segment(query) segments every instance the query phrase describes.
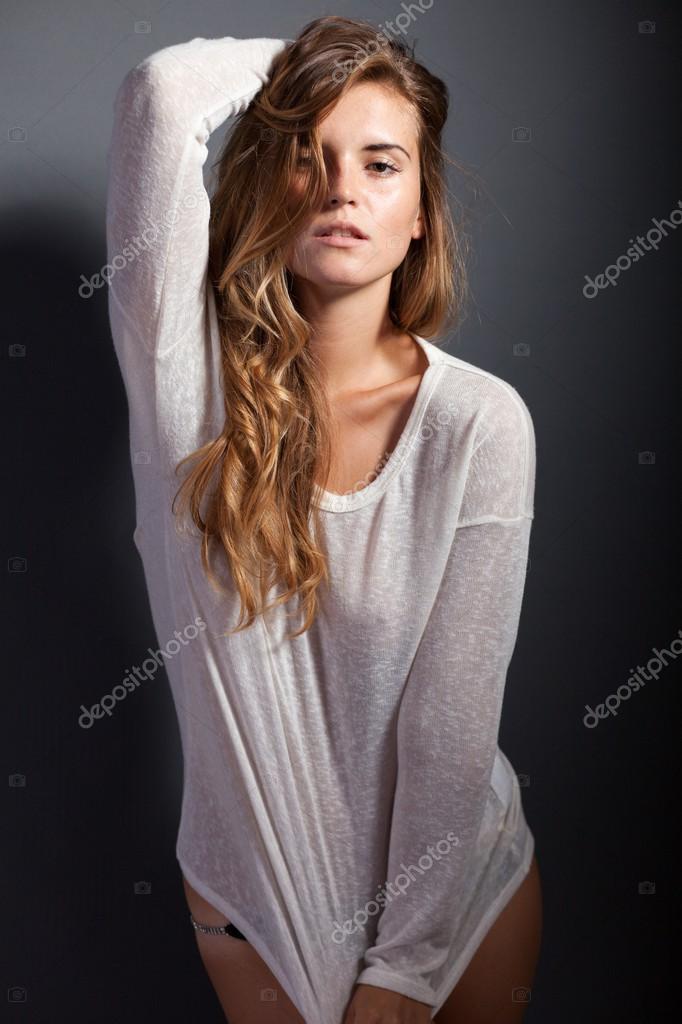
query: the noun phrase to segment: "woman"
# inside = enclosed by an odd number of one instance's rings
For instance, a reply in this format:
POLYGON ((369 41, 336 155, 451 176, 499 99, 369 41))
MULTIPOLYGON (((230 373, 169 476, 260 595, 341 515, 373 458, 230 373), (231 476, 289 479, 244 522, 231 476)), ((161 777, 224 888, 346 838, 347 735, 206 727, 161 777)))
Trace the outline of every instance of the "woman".
POLYGON ((179 720, 186 774, 176 853, 200 953, 227 1018, 237 1022, 512 1024, 522 1019, 541 941, 540 893, 533 838, 522 814, 518 780, 496 743, 506 674, 516 639, 533 511, 535 448, 531 415, 514 388, 426 340, 457 318, 464 292, 462 258, 448 209, 440 136, 447 112, 446 86, 367 22, 331 17, 313 21, 295 40, 199 38, 155 52, 128 73, 116 97, 107 214, 109 305, 113 336, 128 396, 136 507, 135 543, 142 558, 158 642, 167 642, 167 669, 179 720), (217 188, 210 202, 202 178, 208 136, 231 115, 239 116, 220 160, 217 188))

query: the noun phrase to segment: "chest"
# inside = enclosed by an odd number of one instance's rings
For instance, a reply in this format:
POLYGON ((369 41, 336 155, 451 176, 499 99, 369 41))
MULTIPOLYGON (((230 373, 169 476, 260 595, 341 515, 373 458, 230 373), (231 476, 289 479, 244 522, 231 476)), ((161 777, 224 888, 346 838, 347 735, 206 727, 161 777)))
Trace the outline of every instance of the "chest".
POLYGON ((334 405, 332 411, 333 440, 330 476, 326 484, 326 490, 339 494, 359 491, 370 484, 380 474, 390 455, 397 446, 407 423, 417 395, 421 379, 419 373, 401 381, 384 394, 371 392, 354 396, 350 400, 334 405))

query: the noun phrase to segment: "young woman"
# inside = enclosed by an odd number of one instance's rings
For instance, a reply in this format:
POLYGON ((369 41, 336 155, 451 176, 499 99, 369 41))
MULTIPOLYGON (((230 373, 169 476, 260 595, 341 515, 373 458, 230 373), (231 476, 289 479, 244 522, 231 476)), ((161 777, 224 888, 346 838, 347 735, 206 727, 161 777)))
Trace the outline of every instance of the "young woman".
POLYGON ((116 97, 107 215, 109 303, 112 332, 128 396, 138 547, 178 716, 184 756, 184 793, 176 851, 201 957, 230 1023, 383 1024, 515 1024, 527 1006, 539 949, 541 924, 539 875, 515 772, 496 744, 506 677, 517 635, 533 510, 536 447, 530 414, 515 388, 426 340, 457 320, 465 291, 460 242, 449 215, 441 136, 447 113, 447 89, 399 44, 364 22, 329 16, 310 23, 295 40, 196 38, 149 55, 126 76, 116 97), (220 160, 217 186, 210 201, 201 177, 210 133, 238 114, 220 160))

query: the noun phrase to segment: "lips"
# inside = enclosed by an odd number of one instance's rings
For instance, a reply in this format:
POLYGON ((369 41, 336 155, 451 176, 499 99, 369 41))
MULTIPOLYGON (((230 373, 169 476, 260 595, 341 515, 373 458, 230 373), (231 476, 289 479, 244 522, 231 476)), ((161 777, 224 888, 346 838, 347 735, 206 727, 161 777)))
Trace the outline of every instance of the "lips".
POLYGON ((341 222, 337 221, 325 226, 320 227, 315 233, 315 237, 326 237, 330 236, 335 232, 343 232, 344 234, 350 232, 350 237, 366 240, 369 237, 361 231, 357 226, 349 222, 341 222))

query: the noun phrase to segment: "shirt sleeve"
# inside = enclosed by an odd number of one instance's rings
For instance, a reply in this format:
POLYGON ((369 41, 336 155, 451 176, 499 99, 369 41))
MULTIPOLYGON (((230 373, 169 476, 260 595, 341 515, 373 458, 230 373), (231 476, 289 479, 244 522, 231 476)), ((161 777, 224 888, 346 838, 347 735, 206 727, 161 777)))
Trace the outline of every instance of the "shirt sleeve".
POLYGON ((208 154, 207 141, 211 133, 229 117, 243 111, 267 79, 272 59, 289 41, 269 38, 239 39, 229 36, 216 39, 197 38, 154 52, 127 73, 116 94, 112 135, 108 156, 109 166, 106 219, 107 264, 101 273, 108 285, 111 318, 121 315, 127 327, 150 354, 162 356, 186 336, 196 337, 206 313, 205 290, 207 279, 210 201, 203 183, 202 169, 208 154))
POLYGON ((443 966, 454 942, 457 951, 458 927, 470 895, 467 877, 484 813, 497 744, 506 673, 515 646, 526 573, 535 481, 535 439, 530 413, 515 390, 506 385, 479 424, 480 435, 470 460, 460 512, 439 590, 406 681, 397 717, 397 775, 390 836, 387 884, 396 881, 395 893, 380 914, 375 944, 367 950, 357 982, 387 988, 435 1007, 437 1002, 435 973, 443 966))

